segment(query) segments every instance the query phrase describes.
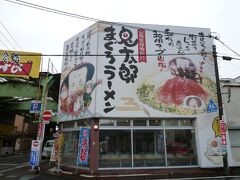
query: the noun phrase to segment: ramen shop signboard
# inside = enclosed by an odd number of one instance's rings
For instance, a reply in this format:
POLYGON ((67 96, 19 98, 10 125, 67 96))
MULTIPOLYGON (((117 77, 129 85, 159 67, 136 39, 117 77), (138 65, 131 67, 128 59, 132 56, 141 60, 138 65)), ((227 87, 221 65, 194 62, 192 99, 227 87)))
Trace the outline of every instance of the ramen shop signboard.
POLYGON ((207 113, 207 105, 211 99, 216 103, 214 63, 211 53, 213 40, 208 36, 211 30, 203 28, 195 28, 168 26, 132 24, 111 24, 97 23, 66 41, 64 45, 64 52, 67 56, 63 58, 59 105, 59 116, 61 120, 69 120, 90 117, 156 117, 163 116, 168 117, 183 115, 195 115, 207 113))
POLYGON ((0 50, 0 76, 4 76, 23 77, 29 77, 38 78, 39 76, 39 71, 41 59, 41 54, 39 53, 26 52, 18 51, 14 51, 0 50))

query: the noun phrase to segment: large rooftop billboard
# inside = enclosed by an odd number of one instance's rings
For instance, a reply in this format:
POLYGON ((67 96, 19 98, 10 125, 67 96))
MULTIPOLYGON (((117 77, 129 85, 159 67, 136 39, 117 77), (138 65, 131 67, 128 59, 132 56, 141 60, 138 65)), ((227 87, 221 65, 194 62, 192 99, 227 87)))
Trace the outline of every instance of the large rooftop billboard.
POLYGON ((99 22, 90 27, 71 38, 64 43, 64 55, 62 69, 61 84, 59 100, 59 117, 61 121, 79 119, 91 117, 154 117, 195 116, 206 113, 209 103, 217 104, 215 81, 214 63, 212 55, 212 48, 213 40, 209 35, 211 30, 203 28, 197 28, 153 25, 131 24, 116 24, 99 22))
POLYGON ((29 78, 27 77, 37 78, 39 77, 39 73, 41 60, 41 55, 40 53, 26 52, 20 51, 0 50, 0 76, 5 76, 20 77, 24 77, 29 78))

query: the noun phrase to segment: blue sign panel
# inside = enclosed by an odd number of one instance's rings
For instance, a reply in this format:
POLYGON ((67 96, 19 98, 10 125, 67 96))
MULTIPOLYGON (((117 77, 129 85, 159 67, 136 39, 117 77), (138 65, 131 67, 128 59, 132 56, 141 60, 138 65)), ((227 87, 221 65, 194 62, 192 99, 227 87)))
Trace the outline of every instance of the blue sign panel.
POLYGON ((35 100, 31 101, 30 113, 39 113, 41 108, 41 101, 40 101, 35 100))
POLYGON ((211 99, 208 104, 207 111, 208 112, 216 112, 217 111, 217 107, 213 100, 211 99))
POLYGON ((33 150, 35 151, 31 151, 31 153, 29 165, 32 166, 38 166, 39 164, 39 151, 33 150))
POLYGON ((83 127, 80 128, 79 139, 78 155, 77 158, 77 165, 87 165, 88 163, 89 144, 90 134, 90 128, 81 128, 83 127))

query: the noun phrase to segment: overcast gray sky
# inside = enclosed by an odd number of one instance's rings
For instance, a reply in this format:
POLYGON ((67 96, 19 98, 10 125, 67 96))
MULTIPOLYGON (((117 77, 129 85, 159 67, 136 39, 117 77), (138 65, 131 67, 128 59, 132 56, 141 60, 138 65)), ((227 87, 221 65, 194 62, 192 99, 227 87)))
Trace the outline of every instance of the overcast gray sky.
MULTIPOLYGON (((78 0, 25 0, 28 2, 72 13, 107 21, 150 24, 167 25, 195 27, 210 28, 212 32, 216 32, 224 43, 238 53, 240 53, 240 47, 238 43, 240 43, 240 24, 238 18, 240 18, 240 13, 239 9, 240 5, 240 0, 145 0, 138 1, 136 0, 78 0)), ((5 0, 0 0, 0 20, 15 39, 21 47, 23 51, 35 52, 39 52, 43 54, 63 54, 63 43, 68 39, 94 23, 94 22, 51 13, 15 4, 5 0)), ((234 78, 240 76, 240 60, 224 61, 219 58, 219 70, 221 78, 234 78)), ((4 34, 17 50, 20 50, 14 42, 8 35, 1 23, 0 25, 0 48, 5 50, 7 45, 9 49, 13 49, 9 43, 2 34, 4 34)), ((232 57, 240 58, 235 54, 226 48, 221 43, 217 42, 217 52, 225 54, 232 57)), ((50 58, 57 70, 61 73, 62 57, 50 57, 50 58)), ((43 69, 46 69, 46 63, 49 57, 44 58, 44 65, 43 69)), ((10 0, 14 2, 20 1, 10 0)))

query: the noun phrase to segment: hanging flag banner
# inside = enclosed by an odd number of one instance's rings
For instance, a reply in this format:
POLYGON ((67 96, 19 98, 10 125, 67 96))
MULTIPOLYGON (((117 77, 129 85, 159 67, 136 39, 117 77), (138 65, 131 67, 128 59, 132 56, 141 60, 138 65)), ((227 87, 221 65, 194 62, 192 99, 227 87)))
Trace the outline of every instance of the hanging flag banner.
POLYGON ((4 76, 21 77, 27 77, 38 78, 39 76, 39 72, 41 59, 41 55, 40 53, 26 52, 18 51, 14 51, 0 50, 0 76, 4 76))
POLYGON ((49 163, 52 162, 57 162, 59 153, 59 138, 54 139, 54 142, 52 148, 50 159, 49 163))
POLYGON ((225 154, 227 150, 226 149, 227 144, 226 135, 226 125, 224 121, 225 120, 220 120, 220 124, 221 136, 221 140, 222 150, 225 154))
POLYGON ((88 163, 89 144, 90 134, 90 128, 86 128, 80 127, 79 140, 78 152, 77 161, 77 165, 87 165, 88 163))

